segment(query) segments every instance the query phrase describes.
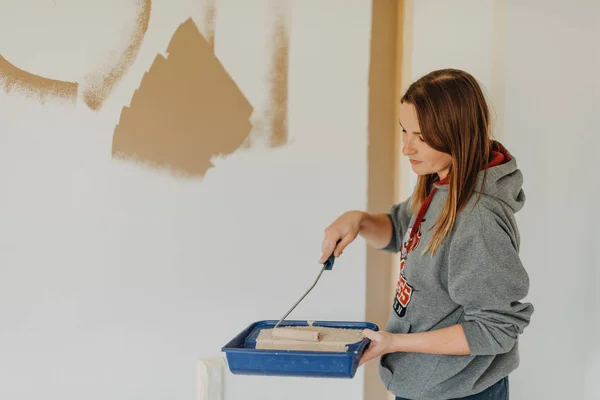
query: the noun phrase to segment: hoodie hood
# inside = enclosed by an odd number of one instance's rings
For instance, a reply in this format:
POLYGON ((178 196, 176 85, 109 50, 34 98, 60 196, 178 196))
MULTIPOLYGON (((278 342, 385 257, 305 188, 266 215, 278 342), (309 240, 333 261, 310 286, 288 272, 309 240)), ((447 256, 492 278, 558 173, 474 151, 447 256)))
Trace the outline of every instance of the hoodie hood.
MULTIPOLYGON (((515 213, 522 209, 525 203, 525 194, 522 188, 523 180, 523 176, 520 170, 518 169, 516 160, 503 145, 496 141, 493 141, 492 156, 491 162, 483 168, 478 174, 474 192, 485 196, 489 196, 503 202, 509 206, 512 210, 515 213)), ((446 182, 443 180, 434 185, 441 190, 447 190, 446 182)))
POLYGON ((523 183, 523 176, 521 172, 517 167, 516 159, 499 142, 493 141, 493 147, 494 156, 490 165, 478 174, 475 192, 492 197, 507 204, 515 213, 522 209, 525 203, 525 194, 522 187, 523 183))

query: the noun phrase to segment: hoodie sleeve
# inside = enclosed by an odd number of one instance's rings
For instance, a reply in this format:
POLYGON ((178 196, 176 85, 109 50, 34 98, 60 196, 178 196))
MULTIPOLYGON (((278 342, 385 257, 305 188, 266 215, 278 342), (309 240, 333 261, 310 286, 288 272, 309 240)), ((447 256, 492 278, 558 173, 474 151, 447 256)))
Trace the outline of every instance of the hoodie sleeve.
POLYGON ((449 251, 448 278, 448 288, 451 299, 464 307, 464 321, 462 325, 472 355, 494 355, 511 351, 518 337, 528 325, 534 309, 532 304, 519 302, 528 294, 529 279, 518 254, 518 241, 509 235, 506 222, 491 211, 477 205, 474 210, 463 210, 467 215, 458 225, 451 240, 449 251))
POLYGON ((399 252, 404 235, 408 228, 412 217, 410 210, 410 197, 405 201, 394 205, 387 214, 392 224, 393 230, 391 239, 387 246, 382 249, 383 250, 391 252, 399 252))

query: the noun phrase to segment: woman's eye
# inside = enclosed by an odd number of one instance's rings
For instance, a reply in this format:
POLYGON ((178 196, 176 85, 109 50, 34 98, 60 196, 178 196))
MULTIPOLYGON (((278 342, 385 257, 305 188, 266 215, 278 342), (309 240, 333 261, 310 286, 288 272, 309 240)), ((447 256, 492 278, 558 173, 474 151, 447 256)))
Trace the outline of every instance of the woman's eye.
POLYGON ((425 141, 422 136, 423 135, 418 135, 419 139, 421 142, 425 142, 425 141))

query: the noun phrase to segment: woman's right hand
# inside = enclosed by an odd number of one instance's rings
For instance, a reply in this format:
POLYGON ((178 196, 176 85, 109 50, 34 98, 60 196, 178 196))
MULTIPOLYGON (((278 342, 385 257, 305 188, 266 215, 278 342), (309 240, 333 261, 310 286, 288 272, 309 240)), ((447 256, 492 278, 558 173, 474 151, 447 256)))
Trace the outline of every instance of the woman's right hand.
POLYGON ((322 265, 332 253, 337 257, 341 255, 346 247, 358 236, 365 213, 361 211, 349 211, 339 216, 332 224, 330 224, 325 230, 322 245, 322 255, 319 262, 322 265), (342 240, 337 245, 338 240, 342 240))

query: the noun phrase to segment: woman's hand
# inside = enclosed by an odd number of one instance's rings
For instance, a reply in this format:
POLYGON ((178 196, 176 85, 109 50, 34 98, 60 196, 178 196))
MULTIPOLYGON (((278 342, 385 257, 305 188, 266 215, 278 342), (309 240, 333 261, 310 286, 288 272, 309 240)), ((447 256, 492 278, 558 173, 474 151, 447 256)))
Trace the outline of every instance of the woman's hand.
POLYGON ((395 351, 394 346, 394 335, 388 332, 382 331, 377 332, 366 328, 363 332, 363 336, 371 340, 371 342, 369 346, 362 356, 359 362, 359 366, 379 356, 390 353, 395 351))
POLYGON ((325 229, 323 242, 322 243, 322 255, 319 262, 322 265, 332 253, 337 257, 341 255, 344 249, 358 236, 365 213, 360 211, 349 211, 340 216, 330 225, 325 229), (336 243, 341 239, 340 243, 336 247, 336 243))

